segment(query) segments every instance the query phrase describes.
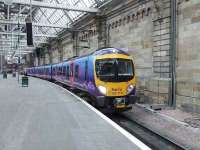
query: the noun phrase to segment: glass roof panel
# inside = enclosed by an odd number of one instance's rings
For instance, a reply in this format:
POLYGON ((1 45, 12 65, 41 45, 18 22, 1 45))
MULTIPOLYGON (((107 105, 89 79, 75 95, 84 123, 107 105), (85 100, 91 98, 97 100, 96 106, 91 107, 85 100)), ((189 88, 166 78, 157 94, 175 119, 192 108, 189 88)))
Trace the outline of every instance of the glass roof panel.
MULTIPOLYGON (((36 7, 32 6, 32 11, 33 17, 32 15, 33 22, 35 25, 33 27, 33 34, 39 36, 34 36, 34 41, 42 42, 46 42, 47 38, 52 36, 47 36, 51 34, 54 38, 59 32, 63 30, 63 27, 70 27, 71 24, 80 17, 86 13, 87 12, 74 11, 70 11, 58 9, 53 9, 41 7, 36 7), (46 25, 51 25, 56 27, 49 27, 46 25), (60 28, 57 26, 61 26, 60 28)), ((13 38, 16 42, 19 36, 20 41, 24 41, 26 40, 26 36, 24 36, 26 32, 25 22, 24 24, 26 18, 30 15, 30 6, 26 6, 15 4, 13 4, 10 9, 12 13, 10 13, 9 19, 12 21, 16 21, 22 23, 21 25, 13 24, 9 25, 9 28, 5 28, 5 25, 0 25, 0 31, 5 33, 7 29, 8 31, 14 33, 14 31, 16 35, 1 35, 0 38, 2 39, 4 38, 8 40, 12 39, 11 40, 10 45, 14 44, 13 40, 13 38), (22 35, 18 35, 18 33, 22 33, 22 35)), ((107 0, 33 0, 36 1, 41 1, 50 4, 61 4, 64 6, 76 6, 82 8, 87 7, 95 7, 100 6, 97 4, 99 4, 106 1, 107 0)), ((0 15, 0 19, 7 19, 6 16, 7 10, 5 7, 5 12, 1 12, 0 15)), ((27 1, 29 0, 25 0, 23 1, 27 1)))
MULTIPOLYGON (((73 11, 60 10, 41 8, 39 8, 34 15, 34 21, 35 19, 38 23, 47 24, 51 24, 63 26, 67 26, 79 17, 86 13, 83 12, 73 11)), ((43 0, 43 2, 45 2, 55 4, 61 4, 69 6, 85 7, 95 7, 99 4, 96 3, 102 2, 107 0, 43 0)), ((60 30, 61 32, 62 28, 58 28, 38 27, 36 32, 35 30, 34 33, 41 34, 57 34, 60 30)), ((36 30, 36 28, 33 29, 36 30)), ((45 37, 41 38, 44 39, 44 38, 45 37)))

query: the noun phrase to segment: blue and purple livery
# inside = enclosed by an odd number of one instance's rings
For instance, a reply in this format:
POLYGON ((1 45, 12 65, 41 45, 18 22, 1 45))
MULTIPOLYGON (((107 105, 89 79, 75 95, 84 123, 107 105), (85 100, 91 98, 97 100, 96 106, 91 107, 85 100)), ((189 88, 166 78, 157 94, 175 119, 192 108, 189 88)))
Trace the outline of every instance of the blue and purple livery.
POLYGON ((90 97, 90 102, 94 105, 98 107, 114 110, 122 111, 131 108, 131 104, 135 103, 136 97, 135 95, 136 91, 136 85, 135 70, 134 66, 133 61, 129 54, 119 49, 115 48, 105 48, 96 51, 86 56, 72 58, 63 62, 56 64, 51 64, 43 66, 28 68, 26 70, 28 75, 38 77, 43 79, 52 80, 59 82, 68 86, 74 90, 78 90, 84 93, 90 97))

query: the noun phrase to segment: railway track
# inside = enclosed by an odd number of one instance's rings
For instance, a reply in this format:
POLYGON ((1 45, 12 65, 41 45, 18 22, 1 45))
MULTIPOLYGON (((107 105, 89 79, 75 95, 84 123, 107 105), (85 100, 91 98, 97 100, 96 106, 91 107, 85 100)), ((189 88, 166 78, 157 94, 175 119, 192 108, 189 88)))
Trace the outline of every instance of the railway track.
POLYGON ((157 134, 141 125, 136 122, 132 120, 127 116, 122 113, 123 114, 107 114, 107 116, 119 125, 128 131, 143 142, 147 145, 154 150, 184 150, 184 148, 169 140, 157 134))

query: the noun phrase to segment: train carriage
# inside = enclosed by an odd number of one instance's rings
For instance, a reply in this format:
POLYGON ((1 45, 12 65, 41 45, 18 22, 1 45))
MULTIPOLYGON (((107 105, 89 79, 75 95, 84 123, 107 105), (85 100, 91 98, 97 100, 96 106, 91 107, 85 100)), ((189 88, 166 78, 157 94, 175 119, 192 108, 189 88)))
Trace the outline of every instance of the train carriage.
POLYGON ((45 65, 44 68, 44 79, 51 80, 52 78, 52 65, 45 65))
MULTIPOLYGON (((111 110, 125 110, 132 107, 129 106, 137 100, 135 95, 136 91, 136 85, 135 70, 134 66, 133 61, 129 54, 119 49, 113 48, 106 48, 104 49, 98 50, 86 56, 72 58, 66 61, 57 64, 49 65, 42 69, 41 65, 38 69, 39 69, 39 77, 46 72, 45 77, 47 79, 50 75, 53 80, 63 83, 68 86, 72 89, 79 90, 87 94, 90 98, 92 104, 98 107, 105 108, 111 110), (46 68, 52 68, 49 70, 46 68)), ((30 70, 34 70, 34 68, 30 68, 30 70)))

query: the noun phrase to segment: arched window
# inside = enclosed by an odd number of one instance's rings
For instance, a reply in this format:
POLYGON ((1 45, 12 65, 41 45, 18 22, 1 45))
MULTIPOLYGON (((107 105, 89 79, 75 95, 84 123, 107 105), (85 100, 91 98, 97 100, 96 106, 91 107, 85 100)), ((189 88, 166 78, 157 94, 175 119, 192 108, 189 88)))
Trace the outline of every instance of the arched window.
POLYGON ((116 29, 118 25, 118 21, 116 21, 115 23, 115 27, 116 29))
POLYGON ((140 15, 140 12, 137 12, 137 14, 136 18, 139 19, 140 15))
POLYGON ((126 21, 126 17, 124 17, 123 20, 123 25, 125 25, 126 21))
POLYGON ((127 25, 130 21, 130 16, 128 14, 127 19, 127 25))
POLYGON ((136 20, 135 19, 135 14, 132 14, 132 21, 136 20))
POLYGON ((109 24, 108 28, 111 29, 111 24, 109 24))
POLYGON ((88 32, 88 36, 91 37, 92 35, 92 33, 90 29, 88 32))
POLYGON ((146 15, 149 16, 151 12, 151 8, 149 7, 148 7, 146 15))
POLYGON ((86 32, 85 36, 87 40, 88 38, 88 34, 86 32))
POLYGON ((113 21, 112 25, 112 29, 114 29, 115 23, 113 21))
POLYGON ((145 9, 143 9, 142 12, 142 19, 145 15, 145 9))
POLYGON ((119 19, 119 25, 120 27, 122 23, 122 19, 119 19))

